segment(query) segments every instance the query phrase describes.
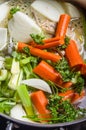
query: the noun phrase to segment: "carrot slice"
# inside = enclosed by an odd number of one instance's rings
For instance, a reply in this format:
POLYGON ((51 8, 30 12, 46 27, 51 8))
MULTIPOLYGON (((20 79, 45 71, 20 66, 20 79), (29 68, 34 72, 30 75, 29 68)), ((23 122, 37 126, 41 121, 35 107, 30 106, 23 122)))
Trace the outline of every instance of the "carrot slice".
POLYGON ((70 42, 66 49, 65 50, 65 54, 69 62, 71 68, 75 67, 76 70, 80 70, 83 63, 83 60, 80 55, 76 44, 74 40, 70 40, 70 42))
POLYGON ((48 100, 43 92, 44 91, 36 91, 37 92, 33 92, 31 95, 31 99, 33 103, 40 115, 40 117, 46 119, 46 118, 50 118, 50 113, 48 109, 46 107, 48 103, 48 100))
POLYGON ((71 98, 72 99, 74 95, 74 91, 73 90, 69 90, 63 93, 59 93, 59 97, 60 96, 64 97, 61 99, 66 100, 70 100, 71 102, 71 98))
POLYGON ((35 73, 45 80, 50 80, 55 83, 57 84, 57 85, 62 83, 61 76, 59 73, 54 70, 54 68, 44 61, 42 61, 37 65, 39 66, 36 66, 33 70, 34 74, 35 73))
POLYGON ((53 53, 44 51, 40 49, 36 48, 35 48, 24 43, 19 42, 18 45, 18 51, 23 51, 23 48, 28 47, 30 49, 30 53, 35 56, 41 57, 43 59, 50 60, 54 62, 56 62, 61 59, 61 57, 58 53, 58 55, 56 55, 53 53))
POLYGON ((59 37, 63 39, 64 40, 68 26, 69 23, 71 18, 68 14, 62 14, 60 17, 59 21, 57 25, 56 33, 56 37, 59 37))

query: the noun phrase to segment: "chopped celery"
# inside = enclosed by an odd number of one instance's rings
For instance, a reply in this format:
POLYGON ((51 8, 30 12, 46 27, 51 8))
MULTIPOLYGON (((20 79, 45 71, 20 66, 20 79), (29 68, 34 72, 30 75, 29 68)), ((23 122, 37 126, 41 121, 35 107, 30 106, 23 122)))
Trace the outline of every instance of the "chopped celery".
POLYGON ((9 88, 13 89, 14 90, 18 89, 17 88, 17 86, 19 86, 23 77, 23 71, 21 69, 20 72, 17 74, 12 74, 11 78, 8 84, 9 88))
POLYGON ((16 90, 18 81, 19 75, 20 74, 13 74, 11 77, 10 81, 9 81, 8 85, 10 89, 16 90))
POLYGON ((25 85, 21 85, 17 87, 17 91, 21 100, 22 103, 26 111, 27 115, 34 115, 34 113, 31 101, 28 91, 25 85))
POLYGON ((12 65, 12 58, 10 57, 6 57, 5 60, 5 68, 9 70, 10 70, 10 69, 12 65))
POLYGON ((1 71, 0 69, 0 81, 4 81, 7 77, 7 75, 8 73, 6 69, 2 69, 1 71))
POLYGON ((19 61, 17 61, 16 62, 15 57, 12 62, 11 73, 14 74, 18 74, 20 71, 20 66, 19 61))

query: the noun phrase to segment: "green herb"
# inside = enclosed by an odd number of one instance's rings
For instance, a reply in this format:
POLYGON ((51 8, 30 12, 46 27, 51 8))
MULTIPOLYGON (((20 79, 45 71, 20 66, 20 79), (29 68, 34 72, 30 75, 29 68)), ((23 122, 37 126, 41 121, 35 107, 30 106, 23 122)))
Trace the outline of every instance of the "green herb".
POLYGON ((50 123, 54 123, 65 122, 69 122, 74 120, 78 118, 79 114, 79 111, 76 109, 74 107, 68 100, 64 101, 62 99, 62 97, 61 97, 56 94, 57 95, 51 95, 49 98, 49 102, 47 108, 50 110, 51 114, 51 119, 50 123))
POLYGON ((60 73, 64 82, 72 81, 70 82, 72 82, 74 87, 73 87, 76 92, 81 93, 82 89, 83 91, 84 85, 84 79, 82 77, 80 72, 75 72, 72 70, 71 70, 67 60, 64 58, 62 58, 58 63, 57 62, 55 66, 54 64, 56 70, 60 73))
POLYGON ((30 35, 35 42, 42 45, 44 44, 43 39, 46 37, 41 34, 30 34, 30 35))
POLYGON ((66 36, 65 39, 65 43, 61 46, 59 46, 60 51, 61 50, 63 50, 68 46, 70 39, 70 38, 66 36))
POLYGON ((15 51, 12 52, 12 57, 16 59, 16 60, 20 60, 22 56, 21 55, 21 54, 15 51))
POLYGON ((26 54, 30 55, 30 49, 28 47, 24 47, 23 50, 26 54))
POLYGON ((21 10, 19 8, 17 5, 17 7, 11 8, 10 13, 12 15, 21 10))

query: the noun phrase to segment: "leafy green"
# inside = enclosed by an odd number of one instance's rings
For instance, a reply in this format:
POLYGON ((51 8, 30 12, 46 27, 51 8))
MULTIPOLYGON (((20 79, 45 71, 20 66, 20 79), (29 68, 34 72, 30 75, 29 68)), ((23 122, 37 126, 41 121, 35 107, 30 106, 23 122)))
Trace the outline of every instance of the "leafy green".
POLYGON ((30 35, 35 42, 42 45, 44 44, 43 39, 46 37, 41 34, 30 34, 30 35))
POLYGON ((30 49, 28 47, 24 47, 23 50, 26 54, 30 55, 30 49))
POLYGON ((11 8, 10 13, 12 15, 21 10, 20 9, 17 5, 17 7, 11 8))
POLYGON ((51 95, 49 98, 49 102, 47 106, 47 109, 49 109, 51 113, 51 119, 50 123, 54 123, 65 122, 69 122, 74 120, 78 118, 79 116, 79 111, 76 109, 74 107, 68 100, 64 101, 62 99, 62 97, 61 97, 56 94, 57 95, 51 95))
POLYGON ((70 82, 72 82, 74 87, 73 87, 75 91, 79 93, 83 90, 84 86, 84 79, 82 77, 80 72, 75 72, 72 70, 71 70, 67 60, 64 58, 61 59, 61 60, 56 63, 55 68, 61 75, 64 82, 72 81, 70 82))
POLYGON ((65 40, 65 43, 61 46, 57 47, 61 50, 63 50, 68 46, 70 39, 70 38, 66 36, 64 40, 65 40))

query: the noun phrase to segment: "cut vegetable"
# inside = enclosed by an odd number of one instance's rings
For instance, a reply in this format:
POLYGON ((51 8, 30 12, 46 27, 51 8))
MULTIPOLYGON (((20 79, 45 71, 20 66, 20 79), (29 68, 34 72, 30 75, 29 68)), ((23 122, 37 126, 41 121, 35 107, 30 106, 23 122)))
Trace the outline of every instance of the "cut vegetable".
POLYGON ((7 43, 7 28, 0 28, 0 51, 4 49, 6 47, 7 43))
POLYGON ((17 91, 21 100, 22 103, 24 107, 27 114, 28 115, 32 116, 33 115, 34 115, 33 109, 30 97, 27 89, 25 85, 21 85, 17 87, 17 91))
POLYGON ((34 10, 38 12, 42 15, 46 17, 46 18, 51 20, 52 21, 57 22, 59 20, 59 16, 64 13, 65 13, 64 9, 59 2, 55 1, 56 0, 53 1, 49 0, 51 1, 47 0, 46 1, 40 0, 41 1, 38 0, 34 1, 31 5, 31 6, 34 10))
POLYGON ((33 40, 31 39, 30 34, 34 33, 35 34, 41 33, 41 29, 37 25, 30 17, 23 13, 19 11, 18 12, 14 14, 12 19, 10 21, 9 20, 8 27, 11 37, 13 37, 15 40, 20 41, 27 43, 33 40))
POLYGON ((26 85, 29 86, 42 90, 49 93, 52 93, 50 87, 49 86, 44 80, 32 78, 33 79, 23 80, 22 79, 21 83, 26 85))
POLYGON ((73 18, 81 17, 80 16, 80 12, 78 8, 72 4, 67 2, 64 2, 64 7, 67 14, 68 14, 73 18))
POLYGON ((16 61, 14 58, 12 62, 11 73, 14 74, 18 74, 20 72, 20 68, 19 61, 16 61))
POLYGON ((25 119, 26 114, 21 104, 18 104, 12 108, 10 112, 10 116, 13 118, 24 121, 28 122, 32 122, 32 121, 26 118, 25 119))
POLYGON ((8 14, 9 16, 10 7, 8 6, 8 2, 6 2, 0 5, 0 13, 1 11, 0 16, 0 22, 2 22, 6 17, 7 19, 8 14))
POLYGON ((7 77, 7 75, 8 73, 6 69, 2 69, 1 71, 0 69, 0 81, 4 81, 7 77))
POLYGON ((39 117, 41 117, 44 122, 44 119, 46 120, 47 118, 50 118, 50 113, 49 110, 46 107, 48 103, 48 100, 45 95, 42 91, 37 91, 37 92, 34 92, 31 94, 31 98, 34 105, 39 113, 39 117), (43 118, 45 118, 43 119, 43 118))

